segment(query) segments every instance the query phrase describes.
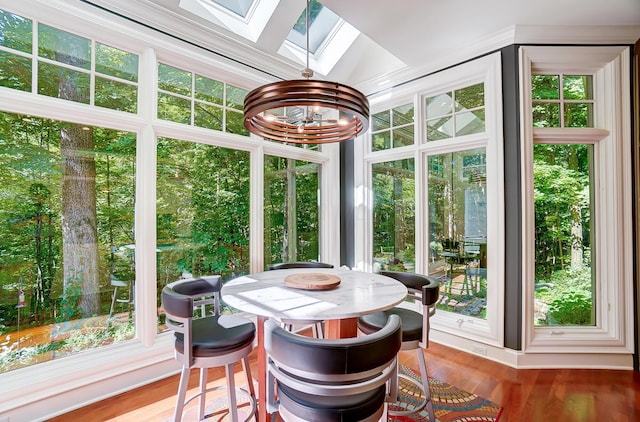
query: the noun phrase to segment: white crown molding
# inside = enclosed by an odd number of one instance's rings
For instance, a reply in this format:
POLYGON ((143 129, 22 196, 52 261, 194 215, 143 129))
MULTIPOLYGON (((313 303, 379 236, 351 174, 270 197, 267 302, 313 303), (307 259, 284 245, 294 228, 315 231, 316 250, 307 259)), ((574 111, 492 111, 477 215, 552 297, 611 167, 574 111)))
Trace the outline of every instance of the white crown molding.
POLYGON ((390 88, 444 69, 497 50, 512 44, 540 44, 563 45, 632 45, 640 38, 640 26, 552 26, 530 25, 513 25, 446 54, 420 66, 407 67, 392 74, 386 74, 354 86, 367 95, 381 93, 390 88))
POLYGON ((531 44, 535 43, 546 44, 564 44, 569 45, 573 44, 596 45, 630 45, 635 43, 640 37, 640 26, 636 25, 620 26, 551 26, 529 25, 516 25, 515 38, 515 43, 520 44, 531 44))

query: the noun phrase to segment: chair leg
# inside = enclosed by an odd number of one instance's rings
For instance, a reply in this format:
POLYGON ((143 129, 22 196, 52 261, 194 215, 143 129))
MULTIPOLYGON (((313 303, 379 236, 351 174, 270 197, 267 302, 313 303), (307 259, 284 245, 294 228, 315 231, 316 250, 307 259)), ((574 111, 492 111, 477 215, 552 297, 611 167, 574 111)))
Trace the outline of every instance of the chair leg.
POLYGON ((255 391, 249 362, 248 357, 244 357, 242 361, 243 370, 246 376, 247 382, 247 387, 251 397, 255 400, 255 391))
POLYGON ((431 394, 426 365, 423 349, 419 347, 415 350, 417 350, 418 358, 423 385, 426 403, 426 407, 429 418, 429 421, 435 421, 435 418, 431 394))
POLYGON ((117 296, 117 286, 115 286, 113 291, 111 304, 109 316, 110 318, 114 315, 113 314, 115 308, 115 304, 117 296))
POLYGON ((232 422, 239 422, 237 404, 236 399, 236 395, 234 373, 234 364, 230 363, 225 366, 225 369, 227 381, 228 398, 229 408, 229 412, 232 422))
POLYGON ((190 368, 183 366, 180 378, 179 386, 175 411, 173 420, 176 422, 181 422, 182 417, 188 384, 189 380, 190 372, 190 368))
POLYGON ((206 400, 206 395, 208 379, 208 368, 200 368, 200 382, 199 387, 200 389, 198 401, 199 400, 199 420, 203 420, 204 416, 206 400))
POLYGON ((324 335, 322 321, 318 321, 312 325, 312 332, 314 337, 316 338, 323 339, 324 335))
POLYGON ((398 373, 399 369, 397 365, 396 366, 393 374, 390 378, 388 382, 388 401, 393 402, 397 402, 399 399, 399 388, 398 373))

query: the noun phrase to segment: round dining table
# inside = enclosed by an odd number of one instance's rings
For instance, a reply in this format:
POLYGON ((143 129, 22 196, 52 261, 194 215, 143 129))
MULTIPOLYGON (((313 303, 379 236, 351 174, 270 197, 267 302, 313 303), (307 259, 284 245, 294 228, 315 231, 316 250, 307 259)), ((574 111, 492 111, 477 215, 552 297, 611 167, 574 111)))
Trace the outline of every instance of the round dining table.
POLYGON ((266 396, 266 356, 264 348, 264 322, 270 318, 306 321, 325 321, 325 338, 344 338, 357 336, 357 321, 359 316, 388 309, 402 302, 407 297, 407 288, 397 280, 382 275, 341 268, 337 269, 297 268, 263 272, 242 276, 227 282, 223 285, 221 293, 223 302, 230 307, 257 316, 258 399, 258 421, 268 421, 268 414, 263 400, 266 396), (314 286, 312 282, 303 289, 290 282, 298 279, 338 281, 326 289, 322 286, 314 286))

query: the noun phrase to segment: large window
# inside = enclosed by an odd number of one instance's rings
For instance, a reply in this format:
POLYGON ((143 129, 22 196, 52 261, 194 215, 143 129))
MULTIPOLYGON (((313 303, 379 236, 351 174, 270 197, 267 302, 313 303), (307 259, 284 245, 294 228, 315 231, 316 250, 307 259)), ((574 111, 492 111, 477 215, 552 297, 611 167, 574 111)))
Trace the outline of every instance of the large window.
POLYGON ((415 270, 415 171, 413 158, 389 162, 377 163, 372 165, 373 179, 372 183, 374 200, 373 217, 373 251, 374 271, 382 270, 411 271, 415 270))
POLYGON ((534 316, 536 325, 595 325, 594 269, 592 265, 592 239, 593 235, 591 214, 593 198, 592 188, 593 166, 593 145, 577 144, 562 145, 556 144, 535 144, 534 149, 534 175, 535 239, 535 297, 534 316))
POLYGON ((629 353, 632 349, 632 332, 625 322, 631 320, 631 277, 629 193, 630 167, 629 157, 630 123, 625 121, 629 89, 621 75, 628 71, 628 49, 614 47, 591 48, 587 47, 564 48, 527 47, 522 49, 523 74, 521 80, 524 97, 523 122, 525 165, 524 170, 525 230, 524 259, 526 334, 525 350, 532 352, 568 352, 629 353), (579 56, 582 66, 574 65, 579 56))
POLYGON ((128 306, 135 270, 130 247, 133 243, 136 134, 8 113, 0 113, 0 164, 3 170, 0 176, 0 273, 0 328, 3 340, 0 344, 0 373, 69 355, 81 351, 132 338, 135 334, 132 315, 133 307, 128 306))
POLYGON ((171 139, 160 139, 157 148, 157 209, 156 213, 157 233, 157 266, 158 290, 168 283, 184 277, 219 274, 226 280, 249 272, 249 152, 171 139))
MULTIPOLYGON (((135 264, 133 251, 136 163, 136 133, 11 113, 1 113, 0 136, 3 177, 1 201, 3 253, 0 258, 0 332, 6 335, 0 347, 0 372, 8 371, 133 338, 135 334, 134 303, 135 264)), ((0 10, 0 86, 52 98, 136 114, 138 106, 138 55, 41 23, 0 10)))
POLYGON ((486 318, 487 274, 487 216, 486 155, 485 148, 428 156, 428 185, 429 257, 429 273, 438 276, 443 286, 441 290, 441 299, 438 305, 440 309, 480 318, 486 318))
POLYGON ((264 229, 265 253, 264 262, 265 266, 274 263, 292 261, 316 261, 320 260, 319 241, 320 230, 319 225, 320 218, 319 185, 319 164, 294 159, 270 156, 265 156, 264 181, 264 229))
MULTIPOLYGON (((357 258, 367 262, 357 266, 363 269, 390 269, 413 272, 433 276, 440 281, 440 299, 432 327, 435 335, 445 333, 448 339, 464 338, 495 345, 502 346, 504 273, 503 266, 504 222, 500 85, 496 75, 500 56, 495 54, 417 81, 388 96, 376 106, 372 114, 371 144, 361 150, 366 165, 361 174, 370 190, 364 192, 362 203, 369 205, 370 215, 356 217, 366 222, 371 238, 370 245, 363 245, 361 253, 357 258)), ((362 159, 356 156, 356 164, 362 159)))

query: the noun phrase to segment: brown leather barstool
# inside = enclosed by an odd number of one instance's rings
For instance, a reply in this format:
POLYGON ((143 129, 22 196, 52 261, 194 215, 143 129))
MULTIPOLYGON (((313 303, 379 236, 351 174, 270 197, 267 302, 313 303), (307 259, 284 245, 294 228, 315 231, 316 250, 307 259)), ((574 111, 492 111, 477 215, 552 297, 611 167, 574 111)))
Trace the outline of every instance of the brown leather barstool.
MULTIPOLYGON (((436 306, 439 296, 439 282, 434 278, 414 273, 390 271, 380 271, 380 274, 396 279, 405 285, 408 290, 407 299, 421 303, 422 307, 422 313, 400 307, 395 307, 391 309, 360 317, 358 321, 358 329, 365 334, 370 334, 382 329, 391 315, 398 315, 402 322, 402 345, 401 350, 416 350, 422 381, 421 387, 426 399, 418 406, 412 409, 402 410, 389 410, 389 415, 396 416, 402 416, 415 413, 426 407, 431 422, 435 419, 424 354, 422 348, 428 348, 430 327, 429 318, 436 312, 436 306)), ((413 383, 413 379, 403 375, 399 375, 413 383)))
POLYGON ((249 397, 251 408, 245 421, 251 419, 256 411, 256 398, 247 355, 252 351, 256 333, 255 324, 249 319, 236 315, 220 315, 220 291, 222 287, 221 277, 217 275, 197 278, 179 280, 164 287, 162 294, 162 305, 166 314, 166 326, 175 332, 175 358, 182 364, 182 368, 173 421, 177 422, 181 420, 185 405, 195 398, 199 398, 199 421, 204 419, 206 393, 222 387, 207 388, 207 369, 213 367, 225 365, 230 418, 234 422, 239 421, 234 374, 234 364, 241 360, 246 377, 247 389, 242 391, 249 397), (186 399, 190 370, 194 367, 200 368, 200 381, 199 392, 186 399), (200 317, 193 316, 198 309, 201 313, 200 317))
POLYGON ((397 354, 402 343, 400 317, 391 316, 383 328, 374 334, 344 339, 317 339, 299 335, 285 330, 272 320, 265 323, 265 347, 268 367, 267 400, 269 413, 279 412, 279 416, 286 422, 317 421, 329 422, 350 421, 375 422, 385 415, 388 384, 397 376, 397 354))

